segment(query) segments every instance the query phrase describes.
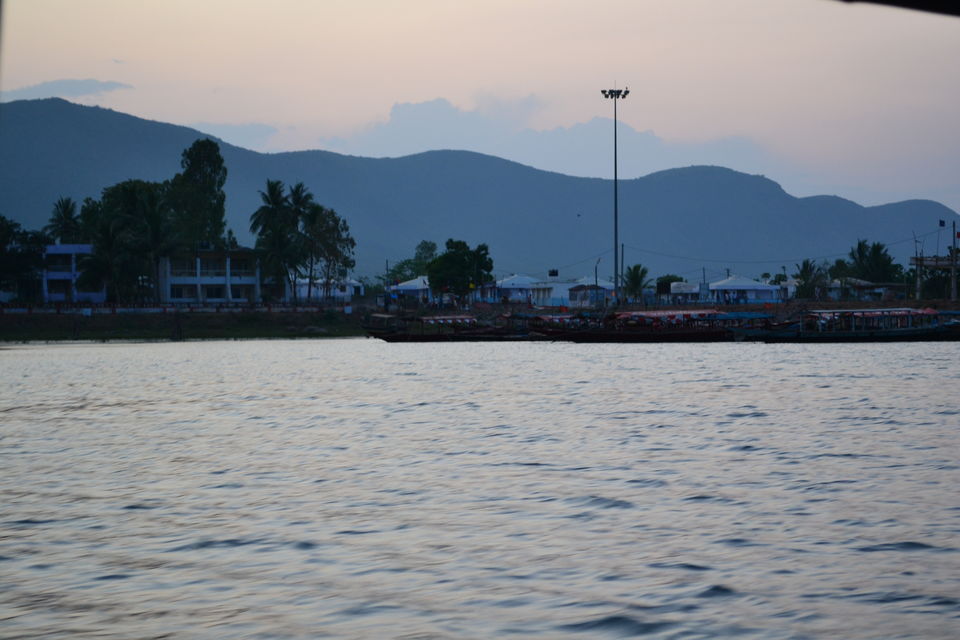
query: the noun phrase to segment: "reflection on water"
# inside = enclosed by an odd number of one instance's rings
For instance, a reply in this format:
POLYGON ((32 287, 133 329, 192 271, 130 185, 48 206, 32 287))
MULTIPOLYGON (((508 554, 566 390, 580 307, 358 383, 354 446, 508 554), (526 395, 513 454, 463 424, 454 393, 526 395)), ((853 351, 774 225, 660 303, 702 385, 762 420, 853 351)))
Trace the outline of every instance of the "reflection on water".
POLYGON ((960 518, 956 395, 960 344, 848 345, 747 345, 388 344, 368 339, 95 345, 25 346, 0 352, 0 637, 441 638, 547 637, 949 638, 957 636, 960 613, 960 518))

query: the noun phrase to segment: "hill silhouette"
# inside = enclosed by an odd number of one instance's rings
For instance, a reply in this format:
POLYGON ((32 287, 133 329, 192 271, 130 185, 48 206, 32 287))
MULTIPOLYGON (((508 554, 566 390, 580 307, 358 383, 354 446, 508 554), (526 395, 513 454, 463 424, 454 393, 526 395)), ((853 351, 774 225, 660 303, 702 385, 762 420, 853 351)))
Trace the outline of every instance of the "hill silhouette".
MULTIPOLYGON (((357 243, 358 274, 381 273, 385 262, 410 257, 417 242, 428 238, 441 245, 449 237, 489 244, 497 274, 520 272, 543 277, 549 268, 559 268, 561 277, 591 276, 598 256, 601 278, 612 273, 612 181, 565 176, 474 152, 434 151, 398 158, 365 158, 320 151, 261 154, 218 141, 229 173, 226 185, 228 225, 243 244, 253 244, 247 225, 267 179, 305 183, 323 205, 336 209, 349 223, 357 243)), ((902 264, 914 251, 914 233, 925 240, 924 253, 934 254, 939 219, 953 220, 954 211, 934 201, 914 200, 866 208, 837 196, 793 197, 770 179, 710 165, 667 170, 620 182, 620 236, 627 264, 642 263, 654 274, 677 273, 695 282, 705 268, 709 278, 727 269, 747 276, 793 268, 803 258, 825 259, 844 256, 860 237, 885 243, 902 264)), ((127 179, 164 180, 178 172, 181 152, 199 137, 212 137, 190 128, 142 119, 102 108, 81 106, 57 98, 0 103, 0 213, 34 229, 44 226, 57 197, 97 198, 105 187, 127 179)))

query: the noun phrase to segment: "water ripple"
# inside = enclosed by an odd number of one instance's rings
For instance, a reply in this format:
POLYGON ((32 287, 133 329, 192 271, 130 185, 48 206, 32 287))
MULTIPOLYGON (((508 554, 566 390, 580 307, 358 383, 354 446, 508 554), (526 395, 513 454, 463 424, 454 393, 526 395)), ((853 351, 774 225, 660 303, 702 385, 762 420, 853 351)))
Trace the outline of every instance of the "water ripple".
POLYGON ((548 343, 393 345, 370 340, 280 341, 136 345, 33 345, 4 349, 0 378, 0 541, 2 637, 145 638, 570 638, 612 637, 798 639, 953 638, 960 612, 960 507, 957 503, 956 409, 943 394, 960 383, 960 344, 866 345, 569 345, 548 343))

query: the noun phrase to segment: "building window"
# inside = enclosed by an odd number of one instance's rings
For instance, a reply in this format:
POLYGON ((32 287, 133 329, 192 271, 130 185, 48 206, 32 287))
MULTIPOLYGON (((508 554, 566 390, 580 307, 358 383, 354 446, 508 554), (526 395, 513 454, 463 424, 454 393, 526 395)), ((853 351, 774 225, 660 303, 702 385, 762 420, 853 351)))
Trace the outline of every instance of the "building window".
POLYGON ((204 295, 205 299, 223 299, 225 296, 224 291, 225 287, 217 285, 215 286, 204 286, 204 295))
POLYGON ((201 259, 200 267, 202 276, 226 276, 226 271, 225 260, 222 258, 209 258, 205 257, 201 259))
POLYGON ((251 276, 255 275, 251 260, 244 258, 231 258, 231 274, 239 277, 244 276, 251 276))
POLYGON ((53 272, 72 272, 72 266, 71 255, 67 254, 54 254, 46 256, 47 270, 53 272))
POLYGON ((71 282, 68 280, 48 280, 48 293, 55 295, 66 295, 70 293, 71 289, 71 282))
POLYGON ((180 277, 187 276, 196 276, 196 266, 195 259, 191 258, 173 258, 170 263, 170 267, 171 275, 180 277))

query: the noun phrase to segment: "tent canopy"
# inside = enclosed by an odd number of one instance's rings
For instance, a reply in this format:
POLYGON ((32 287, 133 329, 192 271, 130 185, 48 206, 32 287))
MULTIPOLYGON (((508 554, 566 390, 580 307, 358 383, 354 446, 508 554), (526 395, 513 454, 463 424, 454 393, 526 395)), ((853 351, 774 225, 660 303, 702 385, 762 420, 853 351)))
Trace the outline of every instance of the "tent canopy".
POLYGON ((404 292, 408 292, 429 290, 429 279, 425 276, 419 276, 419 277, 394 285, 389 288, 391 291, 404 292))
POLYGON ((515 274, 500 280, 496 283, 497 288, 504 289, 529 289, 539 282, 537 279, 523 274, 515 274))
POLYGON ((595 284, 600 288, 611 290, 613 290, 614 286, 612 282, 601 279, 596 279, 593 277, 585 276, 576 281, 578 285, 585 285, 592 286, 595 284))
POLYGON ((716 282, 708 284, 711 291, 722 290, 746 290, 772 292, 781 289, 776 285, 764 284, 748 278, 737 276, 732 276, 716 282))

